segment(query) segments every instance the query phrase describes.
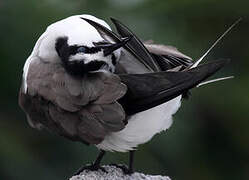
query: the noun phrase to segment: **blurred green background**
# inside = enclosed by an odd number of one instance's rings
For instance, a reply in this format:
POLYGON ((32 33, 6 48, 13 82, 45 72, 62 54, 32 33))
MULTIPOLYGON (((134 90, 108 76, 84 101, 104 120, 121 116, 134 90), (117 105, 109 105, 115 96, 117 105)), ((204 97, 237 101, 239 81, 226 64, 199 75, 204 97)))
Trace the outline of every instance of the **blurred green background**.
MULTIPOLYGON (((24 114, 18 106, 18 94, 22 72, 23 64, 31 52, 35 42, 48 25, 56 21, 75 14, 91 14, 104 19, 110 24, 109 17, 115 17, 125 23, 144 40, 152 39, 158 43, 163 43, 175 46, 181 51, 195 59, 199 57, 208 49, 218 36, 222 34, 234 21, 241 17, 243 18, 242 22, 228 34, 222 42, 218 44, 208 56, 205 61, 221 58, 229 58, 233 61, 215 76, 235 75, 235 79, 214 84, 193 90, 191 98, 183 102, 181 108, 174 117, 174 124, 169 130, 154 137, 149 143, 140 146, 135 156, 135 169, 143 173, 169 175, 172 179, 183 180, 228 180, 233 179, 244 180, 249 179, 249 49, 248 41, 249 25, 249 2, 242 0, 233 1, 219 0, 185 0, 181 1, 171 0, 103 0, 99 1, 89 0, 42 0, 38 1, 28 0, 0 0, 0 79, 1 83, 0 94, 0 180, 7 180, 42 180, 46 179, 57 180, 66 179, 81 166, 94 160, 97 153, 96 148, 92 146, 88 147, 79 143, 74 143, 44 131, 40 132, 29 127, 24 114)), ((103 162, 107 164, 114 162, 126 163, 128 159, 128 153, 108 153, 103 162)))

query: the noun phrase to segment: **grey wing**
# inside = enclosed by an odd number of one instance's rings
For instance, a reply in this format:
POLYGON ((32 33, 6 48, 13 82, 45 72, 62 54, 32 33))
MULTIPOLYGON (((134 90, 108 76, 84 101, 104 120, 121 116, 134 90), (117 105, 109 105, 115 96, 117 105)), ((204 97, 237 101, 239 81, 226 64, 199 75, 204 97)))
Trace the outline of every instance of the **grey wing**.
POLYGON ((126 86, 122 83, 117 75, 101 72, 97 73, 93 73, 81 78, 75 78, 66 73, 63 67, 59 64, 51 64, 42 62, 40 58, 35 58, 30 65, 27 80, 28 89, 26 94, 21 88, 19 99, 19 103, 27 115, 30 123, 34 128, 44 127, 56 133, 74 140, 95 144, 100 143, 107 134, 111 132, 119 131, 125 127, 125 112, 117 101, 120 98, 126 93, 126 86))
POLYGON ((148 73, 152 71, 146 67, 146 66, 136 59, 137 58, 130 53, 124 49, 122 49, 121 54, 119 60, 116 65, 115 69, 115 73, 118 74, 139 74, 148 73))
POLYGON ((172 46, 163 45, 159 44, 146 44, 145 42, 144 46, 148 49, 152 56, 156 61, 159 66, 160 66, 161 70, 165 71, 173 68, 181 66, 182 68, 180 69, 184 69, 192 65, 193 63, 192 59, 179 51, 174 47, 172 46))
MULTIPOLYGON (((185 55, 180 52, 175 48, 171 46, 162 45, 150 44, 144 44, 145 46, 151 54, 156 62, 156 63, 161 70, 159 71, 180 71, 192 65, 193 63, 191 58, 185 55)), ((120 58, 116 66, 116 74, 138 74, 147 73, 151 72, 146 66, 136 59, 137 58, 124 49, 122 49, 120 58)))

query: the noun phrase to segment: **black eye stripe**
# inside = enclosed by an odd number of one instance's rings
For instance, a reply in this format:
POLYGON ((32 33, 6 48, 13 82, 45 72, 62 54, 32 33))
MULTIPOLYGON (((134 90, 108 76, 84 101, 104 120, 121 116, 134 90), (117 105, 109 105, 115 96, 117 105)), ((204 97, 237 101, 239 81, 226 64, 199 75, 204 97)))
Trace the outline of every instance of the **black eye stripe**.
POLYGON ((77 50, 82 47, 85 48, 84 53, 87 54, 93 54, 98 52, 101 51, 101 48, 97 47, 92 47, 82 46, 72 45, 74 46, 69 46, 69 53, 70 55, 74 55, 80 52, 77 50))
POLYGON ((57 38, 56 41, 55 48, 58 54, 61 58, 65 58, 64 57, 66 53, 63 51, 67 51, 68 47, 67 40, 68 42, 68 38, 66 37, 59 37, 61 38, 57 38))

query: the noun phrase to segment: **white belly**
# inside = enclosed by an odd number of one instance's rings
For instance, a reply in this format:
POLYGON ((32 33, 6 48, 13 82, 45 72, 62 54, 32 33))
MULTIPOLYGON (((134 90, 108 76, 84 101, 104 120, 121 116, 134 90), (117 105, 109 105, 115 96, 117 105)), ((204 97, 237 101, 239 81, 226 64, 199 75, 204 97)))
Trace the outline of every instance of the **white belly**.
POLYGON ((181 104, 181 96, 179 96, 174 99, 151 109, 138 113, 134 115, 130 118, 126 127, 121 131, 109 134, 105 138, 100 144, 96 145, 99 149, 110 151, 114 151, 125 152, 131 150, 133 150, 140 144, 146 143, 148 141, 156 134, 162 131, 167 129, 171 126, 172 122, 172 115, 176 113, 181 104))

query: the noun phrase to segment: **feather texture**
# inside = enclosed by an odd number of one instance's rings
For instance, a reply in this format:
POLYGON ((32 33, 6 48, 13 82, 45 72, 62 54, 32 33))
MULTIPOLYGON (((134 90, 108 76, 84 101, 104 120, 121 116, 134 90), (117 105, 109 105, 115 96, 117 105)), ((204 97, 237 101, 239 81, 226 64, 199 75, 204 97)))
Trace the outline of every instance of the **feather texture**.
MULTIPOLYGON (((50 26, 38 41, 31 55, 24 66, 23 83, 19 95, 19 104, 26 113, 28 121, 32 127, 39 129, 45 128, 50 131, 75 141, 80 141, 87 144, 94 144, 99 148, 105 150, 122 152, 134 149, 140 144, 144 143, 150 140, 155 134, 167 129, 171 126, 173 114, 180 108, 182 94, 186 93, 190 89, 197 86, 225 65, 228 61, 226 60, 216 61, 202 65, 194 64, 191 58, 183 54, 174 47, 154 44, 143 44, 141 40, 126 26, 119 21, 112 18, 112 20, 119 34, 117 34, 110 30, 108 25, 103 21, 91 16, 84 15, 80 16, 74 16, 58 22, 50 26), (109 43, 118 43, 122 41, 122 38, 131 37, 132 39, 120 49, 117 57, 118 59, 115 69, 115 74, 104 71, 98 71, 89 73, 79 76, 68 73, 62 64, 61 60, 54 48, 57 37, 63 37, 66 35, 70 46, 81 44, 92 47, 101 42, 106 41, 109 43), (86 33, 86 37, 82 36, 83 29, 86 33)), ((87 62, 102 56, 100 51, 98 56, 87 55, 81 60, 87 62)), ((106 56, 106 61, 112 61, 111 56, 106 56)))
POLYGON ((125 125, 125 113, 122 107, 118 104, 117 100, 125 94, 126 90, 126 86, 120 81, 119 77, 113 74, 105 72, 100 72, 88 74, 82 78, 72 76, 67 73, 61 64, 57 63, 45 63, 38 57, 30 63, 30 69, 27 77, 28 93, 21 92, 20 97, 20 104, 28 115, 30 120, 36 128, 42 124, 45 128, 71 139, 75 139, 93 144, 100 143, 107 133, 117 131, 123 129, 125 125), (44 104, 40 102, 44 100, 44 104))

